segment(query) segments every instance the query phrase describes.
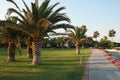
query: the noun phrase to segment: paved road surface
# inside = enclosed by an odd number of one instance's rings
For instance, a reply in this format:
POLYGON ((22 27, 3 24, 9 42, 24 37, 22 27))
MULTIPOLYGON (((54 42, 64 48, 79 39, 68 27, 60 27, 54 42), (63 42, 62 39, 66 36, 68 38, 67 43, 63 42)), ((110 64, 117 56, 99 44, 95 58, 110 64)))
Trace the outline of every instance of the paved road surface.
POLYGON ((88 68, 87 80, 120 80, 120 69, 117 68, 113 65, 115 64, 113 64, 106 59, 102 53, 101 55, 101 51, 97 49, 92 49, 92 53, 90 57, 89 58, 88 65, 87 70, 88 68))

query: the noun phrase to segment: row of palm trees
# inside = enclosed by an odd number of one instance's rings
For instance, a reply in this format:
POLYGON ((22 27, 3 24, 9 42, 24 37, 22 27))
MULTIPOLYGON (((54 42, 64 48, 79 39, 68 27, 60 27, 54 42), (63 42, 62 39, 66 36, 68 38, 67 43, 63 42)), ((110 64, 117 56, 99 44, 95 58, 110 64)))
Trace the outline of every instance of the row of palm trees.
MULTIPOLYGON (((106 45, 106 46, 110 45, 108 46, 112 46, 110 47, 113 48, 115 46, 113 41, 113 37, 115 37, 116 31, 114 29, 110 29, 112 30, 109 30, 108 35, 111 39, 111 41, 108 40, 107 36, 103 36, 105 37, 101 38, 100 43, 101 41, 103 45, 103 43, 107 44, 106 43, 109 45, 106 45), (109 43, 110 43, 111 44, 109 44, 109 43)), ((98 38, 100 34, 98 31, 95 31, 93 35, 93 38, 97 39, 96 40, 96 48, 98 45, 97 37, 98 38)))
MULTIPOLYGON (((22 40, 26 42, 27 44, 27 48, 28 56, 29 58, 33 58, 32 63, 34 65, 43 63, 42 62, 41 58, 43 39, 44 41, 44 37, 49 37, 49 33, 54 33, 54 34, 58 33, 54 30, 62 28, 66 31, 67 31, 67 28, 70 28, 69 33, 70 31, 69 36, 72 38, 70 39, 74 39, 76 43, 76 54, 78 54, 80 53, 79 48, 79 43, 86 40, 84 40, 86 36, 85 37, 86 30, 87 32, 86 26, 82 26, 80 29, 79 27, 73 28, 75 27, 69 24, 71 20, 67 17, 65 13, 61 13, 61 11, 65 9, 65 7, 59 7, 58 9, 54 10, 54 8, 60 3, 57 3, 52 5, 48 4, 50 3, 50 0, 44 0, 39 6, 39 1, 37 0, 33 3, 31 3, 31 8, 27 5, 25 1, 23 0, 22 1, 24 5, 24 7, 22 10, 14 0, 7 0, 8 2, 12 3, 17 7, 15 8, 9 8, 6 15, 6 20, 1 20, 0 23, 0 34, 3 40, 3 38, 5 38, 9 45, 8 46, 8 62, 15 61, 15 56, 16 44, 18 49, 20 52, 21 46, 20 48, 20 43, 22 40), (63 22, 64 20, 64 24, 63 22), (65 23, 66 22, 68 23, 65 23)), ((5 41, 4 39, 3 41, 5 41)))
MULTIPOLYGON (((31 3, 31 8, 27 5, 25 1, 23 0, 22 1, 24 5, 24 7, 22 10, 14 0, 7 0, 7 1, 12 3, 17 7, 15 8, 9 8, 6 15, 6 20, 1 20, 0 23, 0 34, 3 42, 7 42, 9 44, 8 47, 8 62, 15 61, 15 51, 17 47, 21 56, 21 49, 20 45, 21 41, 22 41, 26 42, 27 46, 27 57, 33 59, 32 62, 33 65, 40 64, 42 63, 41 57, 42 49, 42 45, 45 37, 49 37, 49 34, 52 33, 56 34, 58 33, 54 30, 62 28, 66 31, 68 32, 69 39, 75 42, 76 44, 76 54, 80 54, 80 44, 82 44, 83 45, 89 38, 85 35, 87 31, 85 24, 80 27, 74 27, 74 26, 69 24, 71 20, 67 17, 65 13, 61 13, 61 11, 65 9, 65 7, 59 7, 58 9, 54 10, 59 3, 57 3, 52 5, 48 4, 50 3, 50 0, 44 0, 39 6, 39 1, 37 0, 33 3, 31 3)), ((98 31, 96 31, 93 36, 97 41, 97 38, 99 35, 98 31)), ((61 44, 62 46, 62 41, 61 44)), ((112 30, 111 33, 112 34, 112 30)), ((114 36, 110 36, 112 37, 114 36)))
MULTIPOLYGON (((110 38, 111 36, 111 40, 113 43, 113 37, 115 37, 116 32, 113 28, 112 30, 109 30, 108 35, 110 38)), ((98 31, 95 31, 93 35, 93 38, 95 38, 97 42, 97 36, 98 38, 100 34, 98 31)))

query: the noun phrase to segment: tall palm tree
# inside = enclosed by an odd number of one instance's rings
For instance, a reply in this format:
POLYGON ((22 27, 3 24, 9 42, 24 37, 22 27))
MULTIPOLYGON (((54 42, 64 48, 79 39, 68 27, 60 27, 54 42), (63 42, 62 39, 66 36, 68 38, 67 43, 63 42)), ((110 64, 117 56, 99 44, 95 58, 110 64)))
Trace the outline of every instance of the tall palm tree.
POLYGON ((74 41, 76 44, 76 54, 80 54, 80 43, 85 40, 86 36, 85 37, 86 30, 87 32, 86 26, 82 25, 84 26, 79 27, 75 27, 75 29, 71 30, 70 31, 69 37, 74 40, 74 41))
POLYGON ((112 30, 109 30, 109 37, 111 37, 113 43, 113 37, 115 37, 116 32, 113 28, 112 30))
MULTIPOLYGON (((36 1, 33 3, 31 3, 31 9, 28 7, 24 0, 22 0, 22 1, 25 6, 25 8, 21 10, 16 3, 12 0, 6 0, 12 2, 18 9, 13 8, 9 8, 8 13, 9 14, 10 14, 14 13, 18 15, 20 17, 12 16, 10 17, 13 18, 19 21, 20 25, 19 26, 18 24, 16 28, 25 32, 31 37, 32 37, 33 41, 32 42, 33 58, 32 64, 34 65, 36 64, 40 64, 42 63, 41 58, 42 45, 44 37, 49 36, 49 35, 47 34, 51 32, 56 33, 54 30, 61 28, 65 29, 66 31, 66 28, 74 28, 74 27, 66 23, 63 23, 60 21, 64 21, 70 22, 70 19, 64 14, 66 13, 61 13, 59 12, 63 10, 64 8, 65 10, 65 7, 61 7, 55 10, 55 11, 53 10, 59 3, 54 4, 49 6, 50 0, 45 0, 40 4, 42 5, 37 4, 39 3, 38 0, 34 0, 36 1), (21 12, 22 10, 22 14, 21 12), (60 22, 62 23, 58 23, 60 22)), ((14 25, 16 24, 14 24, 10 22, 2 21, 1 24, 5 24, 3 25, 10 23, 8 24, 14 25)))

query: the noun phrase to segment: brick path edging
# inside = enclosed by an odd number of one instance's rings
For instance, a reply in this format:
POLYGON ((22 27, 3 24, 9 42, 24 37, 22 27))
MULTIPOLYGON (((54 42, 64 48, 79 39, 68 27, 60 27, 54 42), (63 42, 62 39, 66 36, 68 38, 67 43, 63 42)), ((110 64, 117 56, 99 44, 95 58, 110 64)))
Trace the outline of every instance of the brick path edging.
POLYGON ((88 60, 85 66, 83 78, 83 80, 87 80, 88 79, 89 71, 88 66, 89 68, 88 64, 89 66, 88 60))
MULTIPOLYGON (((87 60, 84 71, 83 79, 81 80, 88 80, 89 76, 89 59, 90 55, 88 58, 88 62, 87 60)), ((91 52, 92 54, 92 49, 91 52)))

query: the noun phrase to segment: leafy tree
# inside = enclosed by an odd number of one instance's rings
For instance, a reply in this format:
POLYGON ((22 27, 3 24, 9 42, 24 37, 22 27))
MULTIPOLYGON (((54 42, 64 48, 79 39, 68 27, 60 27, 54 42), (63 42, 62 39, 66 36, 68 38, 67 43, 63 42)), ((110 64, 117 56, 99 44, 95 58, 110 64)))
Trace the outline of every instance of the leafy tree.
POLYGON ((84 25, 80 27, 75 27, 75 29, 68 31, 70 32, 69 37, 74 40, 74 41, 76 44, 76 54, 80 54, 80 43, 82 43, 86 38, 85 34, 87 30, 85 25, 84 25))
MULTIPOLYGON (((8 13, 9 14, 10 14, 14 13, 18 15, 20 17, 17 17, 13 15, 13 17, 11 14, 11 18, 15 19, 19 21, 20 25, 16 25, 18 26, 15 28, 18 29, 22 31, 27 33, 30 37, 32 37, 33 40, 32 41, 33 60, 32 63, 34 65, 43 63, 42 62, 41 57, 42 45, 44 38, 45 37, 50 35, 47 34, 51 32, 56 33, 54 30, 61 28, 65 29, 66 31, 66 28, 74 28, 74 27, 66 23, 62 23, 62 21, 70 22, 70 19, 64 14, 66 13, 61 13, 59 12, 63 10, 64 8, 65 10, 65 7, 61 7, 55 10, 53 10, 59 3, 54 4, 49 6, 50 0, 45 0, 40 4, 42 5, 37 4, 39 3, 38 0, 34 0, 36 1, 33 3, 31 3, 31 10, 25 2, 26 1, 22 0, 22 1, 24 5, 26 7, 21 10, 16 3, 12 0, 6 0, 13 3, 18 9, 14 8, 9 8, 8 13), (21 12, 22 10, 22 14, 21 12)), ((15 25, 17 24, 10 23, 12 22, 3 21, 0 23, 5 25, 8 24, 15 25)))

